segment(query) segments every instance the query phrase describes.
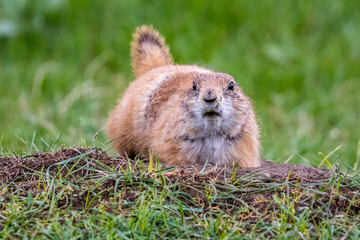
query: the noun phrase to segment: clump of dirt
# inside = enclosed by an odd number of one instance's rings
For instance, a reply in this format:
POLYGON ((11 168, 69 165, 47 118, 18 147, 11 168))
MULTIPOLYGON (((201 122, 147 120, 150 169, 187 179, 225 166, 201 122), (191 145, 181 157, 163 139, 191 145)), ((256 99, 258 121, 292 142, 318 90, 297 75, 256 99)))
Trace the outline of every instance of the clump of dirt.
MULTIPOLYGON (((62 148, 56 152, 41 152, 23 157, 24 158, 8 158, 10 157, 0 158, 0 181, 4 182, 17 181, 30 181, 36 179, 35 175, 29 174, 23 174, 27 172, 40 173, 44 173, 47 171, 52 173, 57 172, 61 162, 71 159, 78 160, 80 161, 76 165, 82 166, 87 165, 94 166, 96 163, 87 159, 94 159, 108 166, 114 166, 120 162, 125 165, 128 162, 123 158, 119 158, 115 159, 108 156, 105 152, 100 149, 74 148, 62 148)), ((69 169, 66 167, 61 170, 65 174, 69 169)))
MULTIPOLYGON (((354 196, 359 189, 341 186, 338 190, 334 191, 333 175, 327 170, 306 166, 290 164, 276 164, 263 159, 261 167, 245 169, 221 168, 213 166, 172 167, 162 163, 163 173, 168 186, 173 186, 170 190, 186 193, 188 196, 178 196, 183 201, 190 206, 202 208, 204 212, 210 212, 216 209, 232 214, 242 206, 247 206, 259 215, 263 213, 277 212, 280 208, 279 204, 286 204, 286 199, 281 196, 286 194, 294 199, 294 211, 299 212, 306 208, 316 209, 326 205, 333 215, 348 212, 348 214, 355 215, 360 213, 360 196, 354 196), (215 186, 220 197, 211 203, 206 193, 210 185, 215 186), (278 200, 273 200, 276 195, 278 200)), ((133 173, 131 182, 118 181, 110 177, 100 185, 93 189, 92 194, 100 191, 102 200, 110 199, 115 188, 123 190, 122 198, 130 202, 135 202, 139 194, 134 187, 139 186, 141 176, 149 181, 156 175, 143 170, 141 172, 139 167, 148 168, 148 161, 143 159, 141 167, 136 161, 126 159, 121 157, 113 158, 107 155, 103 150, 96 148, 62 148, 56 152, 41 152, 21 158, 0 157, 0 183, 9 184, 10 182, 22 191, 22 195, 26 196, 30 190, 33 195, 42 191, 38 183, 40 177, 66 176, 67 180, 81 181, 90 185, 94 174, 107 174, 104 169, 113 169, 120 173, 130 168, 133 173)), ((87 192, 73 189, 72 202, 74 209, 82 209, 87 192)), ((247 217, 239 220, 256 221, 257 217, 247 217)), ((59 201, 58 205, 67 205, 68 201, 59 201)), ((315 218, 322 219, 318 213, 315 218)), ((270 219, 272 214, 268 214, 270 219)))
MULTIPOLYGON (((260 180, 270 182, 294 182, 298 181, 301 183, 318 183, 323 182, 330 177, 330 172, 327 170, 317 168, 309 166, 305 166, 296 164, 279 164, 268 161, 263 159, 262 162, 261 167, 255 168, 251 168, 237 169, 233 173, 233 168, 215 168, 211 165, 205 167, 205 172, 212 172, 219 177, 223 177, 224 171, 228 179, 234 174, 236 179, 241 178, 248 176, 256 176, 260 180)), ((192 167, 177 167, 178 170, 182 172, 190 172, 195 169, 192 167)), ((203 166, 194 166, 198 170, 203 168, 203 166)))

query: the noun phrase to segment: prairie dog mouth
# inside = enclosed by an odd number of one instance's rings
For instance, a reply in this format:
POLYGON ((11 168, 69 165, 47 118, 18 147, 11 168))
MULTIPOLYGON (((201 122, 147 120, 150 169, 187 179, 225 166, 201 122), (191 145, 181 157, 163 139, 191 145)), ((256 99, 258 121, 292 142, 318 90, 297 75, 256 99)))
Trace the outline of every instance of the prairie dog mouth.
POLYGON ((211 117, 209 118, 217 117, 221 117, 220 113, 219 113, 215 111, 207 111, 209 112, 205 112, 203 116, 206 117, 211 117))

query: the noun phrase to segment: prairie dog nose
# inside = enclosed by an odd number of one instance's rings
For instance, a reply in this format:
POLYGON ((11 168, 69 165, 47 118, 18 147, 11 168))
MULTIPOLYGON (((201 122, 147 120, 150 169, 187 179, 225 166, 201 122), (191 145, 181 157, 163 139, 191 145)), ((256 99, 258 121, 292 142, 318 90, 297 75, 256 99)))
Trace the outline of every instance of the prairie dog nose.
POLYGON ((208 103, 210 103, 214 102, 217 98, 215 91, 211 89, 207 89, 204 94, 203 96, 203 100, 208 103))

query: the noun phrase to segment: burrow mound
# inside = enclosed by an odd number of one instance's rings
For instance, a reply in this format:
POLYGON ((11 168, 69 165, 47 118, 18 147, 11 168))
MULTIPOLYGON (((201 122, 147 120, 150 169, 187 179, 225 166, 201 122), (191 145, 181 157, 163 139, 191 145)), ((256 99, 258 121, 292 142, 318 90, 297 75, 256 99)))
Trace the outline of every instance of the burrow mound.
MULTIPOLYGON (((99 162, 107 166, 126 169, 129 162, 127 159, 120 157, 115 158, 109 157, 105 151, 97 148, 62 148, 56 152, 41 152, 20 158, 0 157, 0 181, 5 182, 31 180, 31 175, 23 174, 27 172, 44 172, 44 169, 53 172, 58 170, 58 166, 61 162, 72 159, 79 160, 78 165, 85 165, 96 166, 99 162), (89 159, 97 160, 97 162, 91 162, 89 159)), ((235 177, 240 178, 249 175, 257 175, 260 180, 278 182, 294 182, 298 181, 302 183, 316 183, 326 181, 330 176, 330 171, 313 167, 294 164, 279 164, 264 160, 262 160, 262 166, 258 168, 236 169, 235 177)), ((209 180, 215 178, 220 181, 225 179, 223 177, 225 172, 227 178, 232 177, 234 173, 232 168, 217 168, 209 164, 208 166, 181 166, 174 166, 174 170, 179 179, 191 175, 196 175, 209 177, 209 180)), ((142 162, 148 165, 148 160, 143 158, 142 162)), ((162 163, 163 168, 172 167, 162 163)))
MULTIPOLYGON (((202 209, 203 213, 217 209, 232 214, 242 206, 248 207, 257 213, 246 219, 255 221, 263 212, 272 213, 278 212, 280 208, 279 202, 285 194, 289 199, 293 198, 294 212, 300 212, 308 207, 314 210, 327 206, 323 217, 329 217, 342 214, 356 215, 360 213, 360 197, 356 195, 358 188, 345 185, 346 179, 342 179, 343 183, 337 184, 336 176, 327 170, 306 166, 291 164, 276 164, 263 160, 261 167, 245 169, 219 168, 212 166, 172 167, 162 163, 161 168, 152 162, 153 170, 149 172, 149 163, 146 159, 141 162, 120 157, 114 158, 110 157, 103 150, 96 148, 62 148, 56 152, 41 152, 20 158, 0 157, 0 185, 5 184, 14 188, 26 197, 30 190, 33 195, 43 191, 42 186, 39 181, 61 176, 69 181, 79 181, 85 184, 91 184, 95 176, 107 175, 107 180, 92 190, 91 194, 101 193, 102 201, 111 199, 116 188, 124 191, 121 197, 129 202, 135 202, 139 194, 133 189, 142 182, 154 180, 158 187, 164 186, 164 182, 159 181, 159 172, 163 172, 163 178, 169 191, 180 191, 188 196, 178 197, 188 206, 202 209), (220 197, 213 201, 209 201, 209 188, 216 188, 216 192, 220 197), (121 180, 124 174, 131 172, 131 181, 121 180), (278 201, 273 201, 276 194, 278 201)), ((71 195, 73 207, 79 209, 84 208, 84 199, 88 193, 74 189, 71 195)), ((317 213, 314 219, 322 219, 321 214, 317 213)), ((65 205, 69 202, 59 201, 58 205, 65 205)), ((287 204, 284 197, 283 204, 287 204)))

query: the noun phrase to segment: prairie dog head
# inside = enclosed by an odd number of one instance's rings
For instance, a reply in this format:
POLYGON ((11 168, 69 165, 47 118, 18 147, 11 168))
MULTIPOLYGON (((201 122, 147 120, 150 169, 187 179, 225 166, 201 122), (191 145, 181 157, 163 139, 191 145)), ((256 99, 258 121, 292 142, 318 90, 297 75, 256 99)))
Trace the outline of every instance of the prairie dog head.
POLYGON ((192 120, 192 124, 196 126, 194 130, 203 136, 224 134, 230 137, 239 133, 247 119, 251 110, 251 106, 249 101, 235 81, 231 76, 224 73, 202 73, 194 75, 192 85, 191 87, 190 85, 183 103, 184 109, 187 116, 192 120))

